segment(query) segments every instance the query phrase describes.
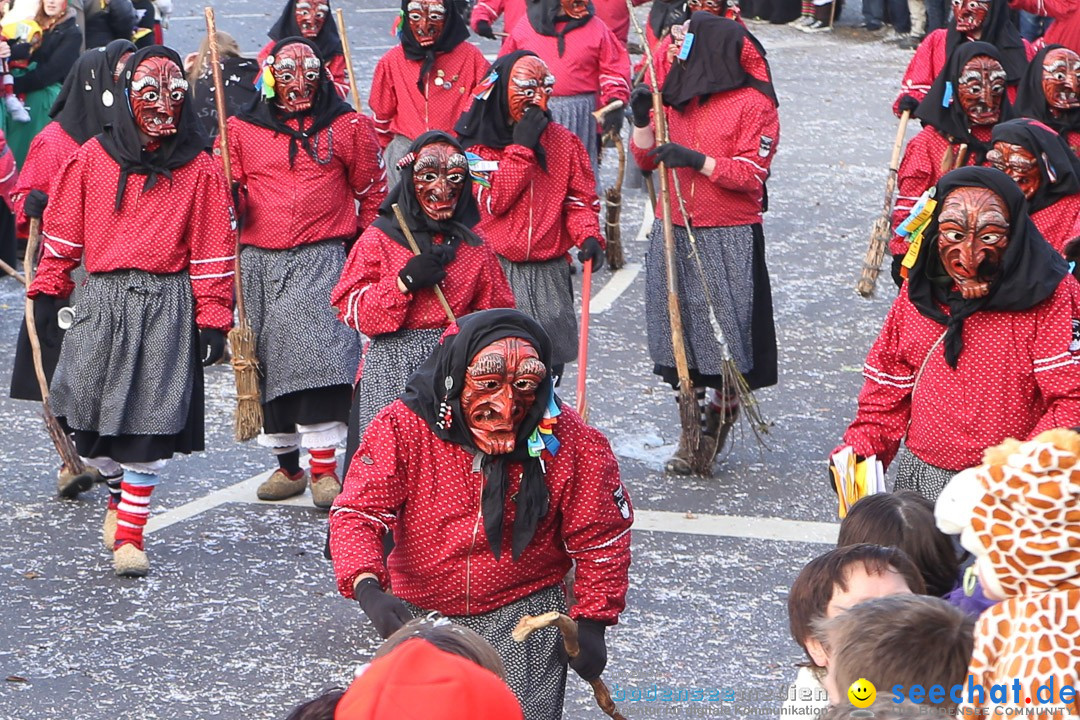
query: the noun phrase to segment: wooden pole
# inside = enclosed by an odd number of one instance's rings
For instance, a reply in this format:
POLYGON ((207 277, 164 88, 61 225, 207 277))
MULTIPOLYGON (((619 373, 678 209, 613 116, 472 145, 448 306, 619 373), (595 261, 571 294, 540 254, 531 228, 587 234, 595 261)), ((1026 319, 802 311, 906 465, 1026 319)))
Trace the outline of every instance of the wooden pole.
POLYGON ((586 381, 588 349, 591 289, 591 282, 593 266, 593 262, 591 259, 583 263, 582 298, 581 322, 578 351, 578 369, 576 393, 576 411, 587 423, 588 407, 586 400, 586 381))
MULTIPOLYGON (((392 209, 399 225, 401 228, 415 256, 421 254, 419 247, 398 204, 394 202, 392 209)), ((433 289, 451 324, 456 323, 456 318, 445 297, 440 287, 436 284, 433 289)))
POLYGON ((20 281, 25 287, 27 284, 27 279, 21 274, 13 267, 0 259, 0 270, 20 281))
POLYGON ((353 66, 347 32, 342 9, 338 8, 336 11, 336 19, 346 64, 346 71, 348 75, 351 94, 354 110, 361 113, 360 97, 353 66))
POLYGON ((906 109, 901 117, 894 143, 889 165, 889 171, 882 214, 872 227, 869 245, 865 254, 863 268, 856 286, 857 293, 866 298, 873 295, 887 243, 892 232, 890 218, 894 193, 896 185, 901 151, 911 113, 906 109))

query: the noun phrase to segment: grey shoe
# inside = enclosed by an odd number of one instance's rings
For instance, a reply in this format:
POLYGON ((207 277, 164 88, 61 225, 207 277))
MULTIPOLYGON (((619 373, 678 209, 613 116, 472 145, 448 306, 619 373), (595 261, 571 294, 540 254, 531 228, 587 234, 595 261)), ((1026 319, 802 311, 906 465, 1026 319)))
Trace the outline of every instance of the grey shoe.
POLYGON ((342 485, 336 475, 332 474, 325 474, 323 475, 313 476, 311 480, 311 491, 313 503, 316 507, 327 509, 331 507, 342 489, 342 485))
POLYGON ((278 501, 288 499, 302 494, 307 486, 307 474, 302 469, 296 478, 290 478, 283 469, 278 469, 265 481, 257 488, 257 498, 266 501, 278 501))
POLYGON ((142 577, 148 574, 149 562, 146 553, 130 543, 126 543, 113 552, 113 562, 115 574, 120 577, 142 577))

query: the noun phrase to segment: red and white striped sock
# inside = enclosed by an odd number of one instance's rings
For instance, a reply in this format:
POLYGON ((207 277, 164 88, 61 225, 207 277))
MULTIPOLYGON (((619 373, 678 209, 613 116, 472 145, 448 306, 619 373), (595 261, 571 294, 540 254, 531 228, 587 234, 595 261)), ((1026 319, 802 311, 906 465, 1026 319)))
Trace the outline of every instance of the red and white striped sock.
POLYGON ((121 484, 121 499, 117 509, 117 526, 114 547, 114 551, 126 543, 130 543, 143 550, 143 533, 149 514, 150 497, 154 489, 154 485, 134 485, 124 480, 121 484))
POLYGON ((332 475, 336 477, 337 465, 334 448, 313 448, 309 450, 310 454, 310 468, 313 478, 322 475, 332 475))

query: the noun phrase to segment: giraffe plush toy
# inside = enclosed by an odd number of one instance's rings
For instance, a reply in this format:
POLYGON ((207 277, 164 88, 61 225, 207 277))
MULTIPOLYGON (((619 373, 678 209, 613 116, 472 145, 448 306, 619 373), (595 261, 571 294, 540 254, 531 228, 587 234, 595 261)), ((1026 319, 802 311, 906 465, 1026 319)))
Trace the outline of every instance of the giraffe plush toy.
POLYGON ((976 557, 975 567, 987 596, 1002 601, 983 612, 976 626, 974 650, 969 668, 969 683, 981 685, 986 696, 969 698, 967 682, 964 688, 964 706, 970 712, 1007 713, 1006 707, 1057 711, 1041 717, 1068 717, 1080 715, 1080 588, 1080 434, 1063 428, 1044 432, 1026 443, 1010 440, 985 452, 983 465, 960 472, 944 489, 934 510, 939 528, 948 533, 961 535, 961 544, 976 557), (1061 700, 1061 689, 1068 684, 1078 692, 1061 700), (1008 687, 1004 697, 991 689, 995 685, 1008 687), (1019 693, 1014 690, 1013 680, 1020 680, 1019 693))

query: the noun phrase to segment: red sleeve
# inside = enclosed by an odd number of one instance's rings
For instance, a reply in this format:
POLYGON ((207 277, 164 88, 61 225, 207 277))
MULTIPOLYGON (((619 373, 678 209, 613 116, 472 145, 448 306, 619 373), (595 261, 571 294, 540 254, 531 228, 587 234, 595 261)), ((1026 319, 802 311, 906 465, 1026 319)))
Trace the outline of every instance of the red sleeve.
POLYGON ((629 83, 630 63, 629 55, 626 47, 607 26, 601 23, 603 29, 600 47, 599 66, 599 83, 601 104, 605 105, 615 100, 620 100, 625 103, 629 103, 630 87, 629 83))
MULTIPOLYGON (((478 0, 474 5, 470 19, 472 31, 476 31, 478 22, 483 20, 493 25, 498 17, 502 15, 504 8, 504 0, 478 0)), ((505 28, 508 31, 512 28, 505 28)))
MULTIPOLYGON (((247 181, 244 163, 243 144, 239 141, 240 129, 240 121, 228 117, 227 122, 228 143, 230 162, 231 181, 242 188, 246 188, 247 181)), ((214 157, 224 174, 223 157, 219 154, 221 142, 220 135, 214 139, 214 157)), ((233 209, 241 219, 247 210, 245 193, 241 192, 239 196, 241 205, 233 209)))
POLYGON ((13 195, 18 182, 19 175, 13 155, 0 131, 0 196, 10 210, 14 210, 14 204, 13 195))
POLYGON ((600 210, 599 198, 596 193, 596 182, 586 149, 578 137, 568 132, 566 136, 571 145, 570 154, 576 162, 571 162, 571 172, 566 196, 563 203, 565 225, 575 245, 580 247, 588 237, 596 238, 603 247, 606 241, 599 227, 598 214, 600 210))
POLYGON ((1074 340, 1080 328, 1080 287, 1071 275, 1066 275, 1048 306, 1039 314, 1032 353, 1035 379, 1046 406, 1046 411, 1030 434, 1028 440, 1046 430, 1062 427, 1073 427, 1080 424, 1080 351, 1073 350, 1074 340))
POLYGON ((1076 0, 1009 0, 1009 9, 1025 11, 1040 16, 1050 17, 1059 20, 1065 19, 1074 13, 1080 3, 1076 0))
POLYGON ((327 68, 331 75, 334 81, 335 90, 342 99, 350 100, 351 89, 348 77, 347 66, 345 59, 343 55, 336 55, 327 64, 327 68))
POLYGON ((865 381, 859 396, 856 417, 843 436, 844 443, 853 447, 856 453, 864 457, 876 455, 886 468, 896 455, 909 423, 912 393, 918 368, 912 366, 903 358, 900 347, 904 318, 903 306, 908 304, 906 286, 893 304, 878 337, 867 356, 863 370, 865 381))
POLYGON ((387 185, 386 174, 381 150, 370 119, 360 114, 355 114, 350 121, 353 132, 352 156, 349 163, 349 181, 354 194, 360 203, 358 214, 359 231, 365 229, 374 221, 379 207, 387 195, 387 185))
POLYGON ((83 153, 76 153, 63 168, 51 189, 51 199, 44 212, 41 257, 34 280, 27 292, 29 298, 42 294, 65 298, 70 295, 74 287, 70 274, 80 263, 84 247, 84 186, 84 172, 86 163, 81 160, 83 153))
MULTIPOLYGON (((634 158, 641 170, 645 172, 650 172, 658 168, 659 164, 654 158, 648 154, 655 146, 655 141, 653 146, 648 148, 640 148, 633 139, 631 131, 631 137, 630 148, 634 158)), ((655 135, 655 122, 650 119, 650 127, 655 135)))
POLYGON ((496 255, 485 244, 484 249, 488 259, 480 265, 482 269, 477 279, 477 291, 470 311, 474 311, 498 308, 516 308, 515 298, 496 255))
POLYGON ((411 301, 411 296, 401 292, 397 285, 397 273, 384 271, 381 265, 383 233, 370 226, 361 236, 350 251, 340 279, 330 296, 331 303, 338 311, 339 318, 348 326, 370 337, 396 331, 402 327, 411 301))
MULTIPOLYGON (((503 42, 498 54, 498 58, 520 49, 528 49, 519 47, 515 31, 515 28, 506 27, 505 30, 508 34, 507 37, 503 39, 503 42)), ((527 17, 523 17, 519 22, 528 22, 527 17)))
POLYGON ((232 326, 233 318, 232 306, 236 241, 236 232, 230 192, 223 174, 211 166, 202 172, 197 185, 194 211, 188 225, 187 240, 190 250, 189 271, 196 308, 196 324, 201 328, 214 328, 226 333, 232 326))
POLYGON ((339 591, 346 598, 353 598, 353 588, 356 578, 363 573, 375 573, 383 589, 388 587, 389 579, 383 559, 382 536, 396 527, 398 511, 404 506, 406 499, 406 469, 397 447, 404 444, 389 407, 379 412, 368 426, 355 457, 363 457, 365 462, 351 462, 341 492, 335 500, 329 516, 331 554, 339 591))
POLYGON ((738 123, 740 131, 734 153, 730 158, 714 158, 716 166, 710 177, 710 181, 726 189, 750 192, 759 191, 768 177, 772 159, 779 144, 779 122, 775 107, 766 100, 750 113, 742 112, 738 123), (765 154, 760 153, 764 148, 765 154))
MULTIPOLYGON (((572 485, 564 494, 560 510, 562 515, 561 535, 568 554, 576 563, 574 590, 576 602, 568 614, 576 620, 589 619, 613 625, 624 608, 628 582, 633 511, 629 494, 621 481, 618 464, 607 440, 602 433, 578 420, 580 426, 572 485)), ((563 416, 574 412, 564 407, 563 416)))
MULTIPOLYGON (((532 149, 513 144, 506 147, 497 161, 499 167, 489 174, 490 188, 484 188, 478 183, 473 183, 473 187, 483 211, 492 216, 500 216, 506 214, 511 208, 522 200, 522 196, 528 187, 530 178, 540 171, 532 149)), ((488 160, 484 153, 478 152, 484 159, 488 160)))
POLYGON ((31 190, 36 189, 48 193, 57 175, 57 169, 64 166, 55 156, 55 152, 46 139, 48 134, 39 132, 32 140, 12 194, 13 208, 15 215, 17 237, 26 237, 29 233, 29 222, 24 213, 25 198, 31 190))
POLYGON ((393 138, 391 130, 391 123, 397 112, 397 103, 396 91, 390 73, 389 66, 391 61, 389 52, 377 62, 368 97, 369 106, 372 112, 373 127, 381 147, 385 149, 393 138))
POLYGON ((933 184, 936 173, 932 165, 933 159, 928 156, 928 144, 929 136, 920 133, 908 144, 898 170, 897 181, 897 193, 891 216, 892 237, 889 244, 889 250, 892 255, 906 254, 908 247, 908 240, 895 234, 896 227, 908 217, 913 207, 921 195, 933 184))
POLYGON ((901 90, 893 104, 893 111, 896 116, 900 117, 899 104, 900 98, 905 95, 909 95, 920 101, 925 97, 935 78, 933 57, 938 38, 935 33, 931 33, 919 45, 906 70, 901 83, 901 90))

